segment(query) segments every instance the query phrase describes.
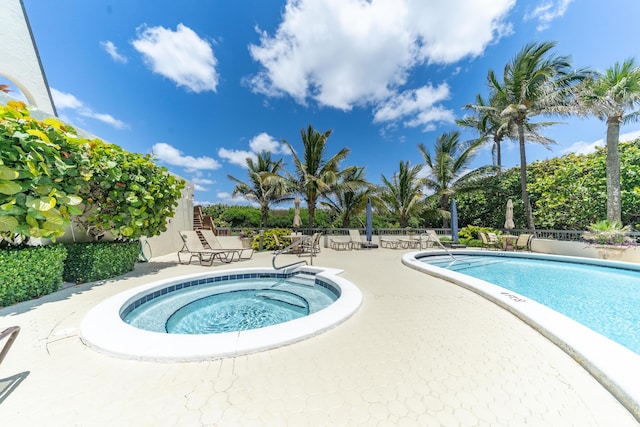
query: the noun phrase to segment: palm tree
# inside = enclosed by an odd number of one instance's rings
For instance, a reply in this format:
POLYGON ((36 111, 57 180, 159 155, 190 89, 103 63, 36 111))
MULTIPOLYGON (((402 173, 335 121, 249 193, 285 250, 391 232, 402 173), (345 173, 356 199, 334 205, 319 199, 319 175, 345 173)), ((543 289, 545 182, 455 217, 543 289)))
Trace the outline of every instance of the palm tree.
POLYGON ((483 141, 481 138, 467 142, 460 141, 460 133, 456 131, 442 134, 438 137, 434 146, 434 152, 433 157, 424 144, 417 145, 424 159, 428 175, 423 181, 424 185, 428 188, 434 190, 433 198, 437 198, 443 218, 443 228, 448 227, 448 209, 450 197, 459 191, 464 191, 471 183, 494 172, 494 167, 486 166, 469 170, 470 164, 483 141))
POLYGON ((309 125, 306 131, 303 127, 300 132, 304 150, 303 162, 298 156, 289 143, 283 139, 283 141, 291 151, 296 169, 295 176, 290 176, 291 183, 304 197, 308 206, 309 218, 308 229, 313 229, 315 211, 318 200, 325 195, 329 193, 338 182, 340 174, 339 163, 346 158, 351 150, 344 148, 326 161, 325 152, 327 141, 333 130, 321 133, 309 125))
POLYGON ((489 79, 492 84, 491 89, 500 94, 504 98, 506 106, 500 114, 505 118, 512 121, 517 131, 520 153, 521 187, 527 225, 530 230, 535 228, 531 204, 527 188, 526 156, 525 145, 527 129, 531 130, 531 118, 540 115, 548 115, 552 114, 567 115, 571 112, 570 102, 575 91, 575 85, 585 78, 586 72, 582 70, 573 71, 568 57, 551 55, 550 51, 556 46, 554 42, 528 43, 504 68, 503 83, 498 81, 493 71, 489 71, 489 79))
POLYGON ((328 208, 339 218, 342 228, 348 228, 352 218, 365 211, 367 198, 371 198, 373 203, 377 198, 375 191, 375 186, 365 180, 364 168, 358 167, 347 168, 346 173, 342 173, 338 183, 331 193, 327 195, 325 200, 320 202, 321 205, 328 208))
POLYGON ((257 155, 257 159, 256 163, 250 156, 246 160, 249 182, 245 182, 231 175, 227 175, 229 179, 236 183, 232 196, 242 195, 245 199, 256 202, 260 205, 263 226, 267 227, 269 207, 271 203, 277 203, 291 199, 286 180, 280 174, 283 170, 283 160, 274 161, 271 157, 271 153, 265 151, 257 155))
POLYGON ((383 173, 382 177, 383 185, 382 184, 380 197, 384 203, 386 208, 398 221, 401 228, 406 228, 411 217, 419 214, 422 209, 420 202, 422 195, 422 189, 423 185, 422 180, 419 176, 422 166, 418 165, 411 167, 408 161, 400 161, 399 167, 399 171, 392 176, 391 180, 387 179, 383 173))
POLYGON ((590 113, 607 123, 606 145, 607 149, 606 165, 607 217, 608 221, 621 222, 620 160, 618 147, 621 123, 626 123, 637 121, 640 116, 640 69, 632 58, 621 63, 617 62, 604 73, 597 73, 594 78, 585 80, 581 88, 580 105, 579 111, 590 113))
POLYGON ((504 139, 510 136, 508 133, 510 129, 500 113, 505 107, 499 103, 499 92, 494 92, 491 97, 488 104, 486 104, 481 94, 476 94, 476 104, 467 104, 462 108, 473 110, 474 115, 468 115, 455 121, 459 126, 469 128, 478 132, 478 140, 484 143, 488 142, 492 143, 492 156, 494 165, 498 168, 498 175, 502 170, 502 164, 501 145, 504 139))

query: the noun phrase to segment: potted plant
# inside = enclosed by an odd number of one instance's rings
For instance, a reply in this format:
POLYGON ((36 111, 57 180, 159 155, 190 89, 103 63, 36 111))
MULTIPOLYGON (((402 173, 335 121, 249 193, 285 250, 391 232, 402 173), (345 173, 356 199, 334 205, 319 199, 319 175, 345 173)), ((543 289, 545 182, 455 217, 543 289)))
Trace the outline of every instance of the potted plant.
POLYGON ((243 248, 251 248, 253 243, 254 238, 256 234, 256 233, 253 229, 249 228, 244 228, 240 231, 239 235, 242 245, 243 248))
POLYGON ((621 253, 630 247, 636 247, 636 241, 628 235, 631 230, 630 226, 623 226, 621 222, 606 220, 602 220, 590 225, 587 230, 583 235, 583 239, 589 244, 597 248, 602 258, 606 259, 613 253, 621 253))

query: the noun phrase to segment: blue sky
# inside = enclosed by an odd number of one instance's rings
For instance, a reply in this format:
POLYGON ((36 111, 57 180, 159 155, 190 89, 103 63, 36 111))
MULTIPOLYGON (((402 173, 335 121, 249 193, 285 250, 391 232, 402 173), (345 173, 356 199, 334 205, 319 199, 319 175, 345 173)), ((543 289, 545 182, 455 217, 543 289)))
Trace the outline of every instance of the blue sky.
MULTIPOLYGON (((297 150, 301 149, 300 129, 312 124, 319 131, 334 130, 327 147, 329 156, 346 146, 352 150, 344 165, 365 166, 368 180, 379 184, 381 173, 388 177, 398 170, 399 161, 422 162, 417 145, 431 146, 441 133, 457 129, 454 120, 463 116, 462 105, 473 101, 476 93, 486 94, 486 74, 492 68, 500 75, 505 64, 529 41, 557 41, 557 54, 570 55, 575 66, 602 70, 629 57, 638 58, 636 20, 640 13, 640 2, 633 0, 575 0, 526 1, 518 0, 449 0, 445 1, 373 0, 284 0, 134 1, 23 0, 60 118, 133 152, 155 153, 160 164, 196 184, 195 201, 205 203, 247 203, 230 197, 234 187, 227 174, 246 180, 245 158, 266 149, 285 159, 288 170, 293 171, 291 157, 281 144, 284 138, 297 150)), ((605 138, 605 124, 595 119, 574 119, 548 129, 545 134, 559 143, 550 151, 532 144, 527 145, 527 161, 559 156, 569 151, 584 152, 605 138)), ((519 161, 516 142, 504 145, 503 165, 516 166, 519 161)), ((623 139, 640 135, 640 123, 622 127, 623 139)), ((476 157, 475 166, 492 163, 489 146, 476 157)))

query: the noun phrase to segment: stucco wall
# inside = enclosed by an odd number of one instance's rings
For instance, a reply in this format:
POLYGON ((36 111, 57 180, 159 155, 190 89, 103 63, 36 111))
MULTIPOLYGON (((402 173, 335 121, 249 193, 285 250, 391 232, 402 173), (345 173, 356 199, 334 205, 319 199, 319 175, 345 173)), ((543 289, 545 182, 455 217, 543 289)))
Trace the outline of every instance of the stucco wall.
POLYGON ((640 248, 636 247, 627 248, 625 251, 617 248, 599 248, 584 242, 570 241, 563 241, 547 239, 533 239, 531 247, 532 251, 541 253, 604 259, 627 262, 640 263, 640 248))
POLYGON ((38 54, 36 45, 21 0, 0 0, 0 25, 2 32, 0 39, 0 74, 16 85, 22 92, 30 104, 47 113, 56 116, 56 111, 50 93, 45 74, 38 54))

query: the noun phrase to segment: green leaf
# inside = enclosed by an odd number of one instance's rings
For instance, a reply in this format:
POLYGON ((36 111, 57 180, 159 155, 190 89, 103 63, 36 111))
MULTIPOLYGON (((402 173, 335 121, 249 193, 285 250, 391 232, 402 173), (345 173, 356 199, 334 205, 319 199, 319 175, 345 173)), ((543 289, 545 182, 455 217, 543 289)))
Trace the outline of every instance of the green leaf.
POLYGON ((13 180, 18 178, 19 174, 17 171, 5 166, 0 166, 0 179, 10 181, 8 180, 13 180))
POLYGON ((5 182, 0 182, 0 193, 7 195, 12 195, 18 193, 22 191, 22 186, 19 184, 14 182, 8 181, 3 181, 5 182))
POLYGON ((48 211, 54 208, 56 204, 56 199, 49 197, 42 197, 38 199, 32 198, 27 200, 26 206, 35 210, 43 212, 48 211))
POLYGON ((11 216, 0 216, 0 231, 5 232, 12 232, 19 225, 17 220, 15 217, 11 216))

